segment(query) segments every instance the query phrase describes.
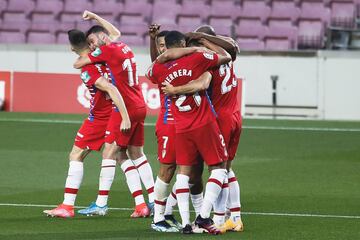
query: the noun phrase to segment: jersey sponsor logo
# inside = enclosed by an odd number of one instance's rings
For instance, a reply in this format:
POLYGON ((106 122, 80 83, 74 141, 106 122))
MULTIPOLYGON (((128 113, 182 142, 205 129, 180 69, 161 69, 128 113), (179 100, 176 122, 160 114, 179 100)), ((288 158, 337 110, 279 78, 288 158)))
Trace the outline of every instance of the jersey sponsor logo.
POLYGON ((100 48, 96 48, 91 54, 93 57, 97 57, 102 54, 102 52, 100 48))
POLYGON ((214 54, 210 53, 203 53, 204 57, 210 60, 214 60, 214 54))
POLYGON ((90 75, 89 75, 88 71, 84 71, 86 72, 82 72, 80 76, 83 82, 86 83, 91 79, 90 75))

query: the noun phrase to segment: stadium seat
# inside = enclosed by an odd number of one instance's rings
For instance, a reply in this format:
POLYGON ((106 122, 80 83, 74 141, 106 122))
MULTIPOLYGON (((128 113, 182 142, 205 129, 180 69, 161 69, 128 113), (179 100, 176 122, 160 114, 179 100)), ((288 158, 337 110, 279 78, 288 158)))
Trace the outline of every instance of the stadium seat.
POLYGON ((32 0, 8 0, 8 2, 7 11, 14 12, 24 12, 27 16, 35 7, 35 2, 32 0))
POLYGON ((235 27, 235 34, 237 37, 241 37, 254 38, 263 39, 265 32, 265 27, 262 23, 260 19, 256 18, 241 18, 238 23, 235 27))
POLYGON ((300 18, 311 19, 321 19, 325 24, 325 26, 328 26, 330 22, 330 9, 324 6, 324 4, 322 0, 303 0, 301 3, 301 11, 300 18))
POLYGON ((239 44, 240 51, 245 50, 261 51, 265 49, 264 42, 256 38, 237 38, 238 46, 239 44))
POLYGON ((75 28, 77 22, 83 21, 82 18, 82 16, 77 13, 69 13, 64 12, 60 13, 60 20, 58 30, 61 31, 67 31, 70 29, 75 28))
POLYGON ((94 25, 95 24, 91 21, 78 21, 76 22, 75 23, 75 28, 85 32, 90 29, 90 27, 94 25))
POLYGON ((30 25, 31 24, 29 19, 26 18, 26 14, 23 12, 6 12, 3 14, 3 18, 2 29, 9 30, 18 30, 23 33, 29 29, 30 25))
POLYGON ((285 37, 285 38, 267 37, 266 36, 264 40, 265 42, 265 50, 276 51, 287 51, 291 49, 292 49, 292 44, 290 40, 285 37))
POLYGON ((130 48, 134 47, 135 46, 143 46, 144 44, 144 38, 140 36, 132 34, 130 35, 125 34, 121 36, 120 41, 130 46, 130 48))
POLYGON ((91 2, 87 0, 64 0, 64 7, 63 11, 65 12, 72 13, 81 13, 85 10, 93 11, 92 10, 92 2, 91 2))
POLYGON ((154 3, 153 8, 153 22, 163 24, 176 24, 176 17, 181 11, 181 6, 175 2, 169 1, 171 2, 165 1, 158 2, 160 1, 154 3))
POLYGON ((300 20, 299 24, 298 35, 298 48, 311 48, 315 49, 322 48, 324 45, 324 32, 323 23, 319 20, 300 20))
POLYGON ((272 5, 272 7, 270 17, 275 18, 285 18, 291 19, 292 22, 295 23, 299 17, 300 15, 300 9, 296 6, 294 1, 290 0, 273 0, 272 5))
POLYGON ((36 2, 34 11, 37 12, 52 12, 56 17, 61 11, 62 13, 64 5, 63 1, 53 0, 37 0, 36 2))
POLYGON ((149 22, 151 19, 151 17, 153 5, 143 0, 125 0, 124 5, 123 12, 121 13, 132 14, 140 15, 144 16, 149 22))
POLYGON ((14 44, 21 43, 25 43, 26 37, 25 39, 25 34, 21 32, 17 31, 0 31, 0 42, 3 43, 9 43, 14 44))
POLYGON ((119 23, 120 23, 119 26, 121 32, 123 32, 135 34, 139 36, 142 36, 148 32, 148 25, 146 21, 145 22, 143 16, 137 15, 121 15, 119 23))
POLYGON ((184 32, 184 33, 193 31, 198 27, 202 25, 202 21, 200 16, 185 16, 179 15, 178 20, 178 28, 180 32, 184 32))
POLYGON ((355 24, 356 9, 355 4, 351 1, 341 1, 337 0, 339 1, 332 1, 331 4, 331 25, 333 26, 347 28, 354 28, 355 24))
POLYGON ((270 16, 271 10, 269 6, 267 6, 265 1, 261 0, 244 0, 242 5, 241 16, 242 17, 255 17, 261 19, 262 22, 265 22, 268 17, 270 16))
POLYGON ((1 13, 7 9, 7 4, 8 6, 7 0, 0 0, 0 16, 3 14, 1 13))
POLYGON ((35 32, 29 31, 27 34, 27 43, 36 44, 54 44, 55 42, 55 35, 49 32, 35 32))
POLYGON ((217 35, 232 36, 233 21, 232 21, 231 17, 211 17, 209 20, 209 25, 210 25, 214 28, 217 35))
POLYGON ((181 15, 196 16, 200 16, 203 21, 208 19, 210 12, 210 6, 203 0, 184 0, 182 1, 181 10, 181 15))
POLYGON ((286 38, 289 40, 291 44, 291 48, 296 48, 297 46, 297 41, 298 35, 297 37, 298 28, 292 25, 292 24, 290 20, 282 19, 269 19, 269 24, 266 33, 266 37, 279 38, 286 38))
POLYGON ((59 44, 69 44, 68 36, 67 32, 58 32, 56 35, 56 43, 59 44))
POLYGON ((52 33, 54 33, 57 29, 58 25, 58 21, 55 20, 55 17, 53 13, 49 12, 33 12, 31 15, 31 30, 42 31, 48 31, 52 33))
POLYGON ((124 6, 123 3, 116 0, 104 0, 100 1, 93 1, 93 11, 98 14, 102 16, 105 14, 108 15, 110 14, 112 16, 111 19, 115 18, 117 16, 124 10, 124 6))
POLYGON ((241 16, 241 9, 240 5, 235 5, 235 2, 232 0, 226 0, 222 1, 212 0, 210 6, 210 16, 214 17, 226 17, 230 16, 233 20, 237 19, 237 17, 241 16))

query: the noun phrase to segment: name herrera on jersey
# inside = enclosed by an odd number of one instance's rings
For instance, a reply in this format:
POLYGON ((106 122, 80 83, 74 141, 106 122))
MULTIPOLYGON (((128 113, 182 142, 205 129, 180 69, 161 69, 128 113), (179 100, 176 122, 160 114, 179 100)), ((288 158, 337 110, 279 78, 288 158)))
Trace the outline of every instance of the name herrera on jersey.
POLYGON ((192 70, 182 69, 178 69, 178 70, 173 72, 168 75, 165 79, 166 82, 170 83, 175 79, 182 76, 186 76, 191 77, 192 75, 192 70))

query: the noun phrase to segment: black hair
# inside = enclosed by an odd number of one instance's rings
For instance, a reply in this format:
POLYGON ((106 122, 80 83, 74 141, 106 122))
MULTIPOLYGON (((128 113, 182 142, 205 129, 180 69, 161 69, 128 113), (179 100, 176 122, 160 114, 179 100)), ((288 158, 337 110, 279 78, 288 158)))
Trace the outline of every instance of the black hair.
POLYGON ((68 38, 70 43, 74 49, 76 51, 77 51, 88 48, 88 46, 84 32, 81 31, 77 29, 73 29, 68 31, 68 38))
POLYGON ((99 33, 102 32, 106 34, 109 34, 109 32, 103 27, 99 25, 95 25, 91 27, 86 33, 86 38, 91 34, 95 33, 99 33))
POLYGON ((196 32, 200 32, 208 34, 213 36, 217 36, 216 35, 215 31, 213 27, 209 25, 203 25, 199 27, 194 31, 196 32))
POLYGON ((182 43, 186 41, 185 39, 185 35, 178 31, 169 31, 165 36, 165 43, 167 48, 180 47, 182 43))
POLYGON ((196 46, 194 47, 204 46, 201 44, 200 43, 197 39, 191 39, 187 41, 187 46, 189 47, 193 47, 196 46))
POLYGON ((159 37, 164 37, 170 32, 168 30, 164 30, 162 31, 159 33, 158 33, 156 37, 158 38, 159 37))

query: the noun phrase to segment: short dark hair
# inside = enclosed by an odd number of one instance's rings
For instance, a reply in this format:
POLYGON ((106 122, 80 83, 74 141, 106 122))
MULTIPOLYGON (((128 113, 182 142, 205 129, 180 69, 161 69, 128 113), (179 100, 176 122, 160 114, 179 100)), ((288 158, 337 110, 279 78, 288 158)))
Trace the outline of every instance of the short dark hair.
POLYGON ((86 33, 86 39, 90 34, 104 32, 105 34, 109 34, 109 32, 103 27, 99 25, 95 25, 91 27, 86 33))
POLYGON ((194 47, 204 46, 201 44, 200 43, 197 39, 191 39, 187 41, 187 46, 192 47, 193 47, 196 46, 194 47))
POLYGON ((215 31, 213 27, 209 25, 203 25, 199 27, 194 31, 196 32, 200 32, 208 34, 213 36, 217 36, 216 35, 215 31))
POLYGON ((84 32, 81 31, 77 29, 73 29, 68 31, 68 38, 70 43, 76 52, 77 51, 78 51, 88 48, 88 46, 84 32))
POLYGON ((170 32, 168 30, 164 30, 162 31, 159 33, 158 33, 156 37, 158 38, 159 37, 164 37, 170 32))
POLYGON ((167 48, 180 47, 182 42, 186 42, 185 37, 185 35, 178 31, 170 31, 166 34, 165 39, 165 43, 167 48))

